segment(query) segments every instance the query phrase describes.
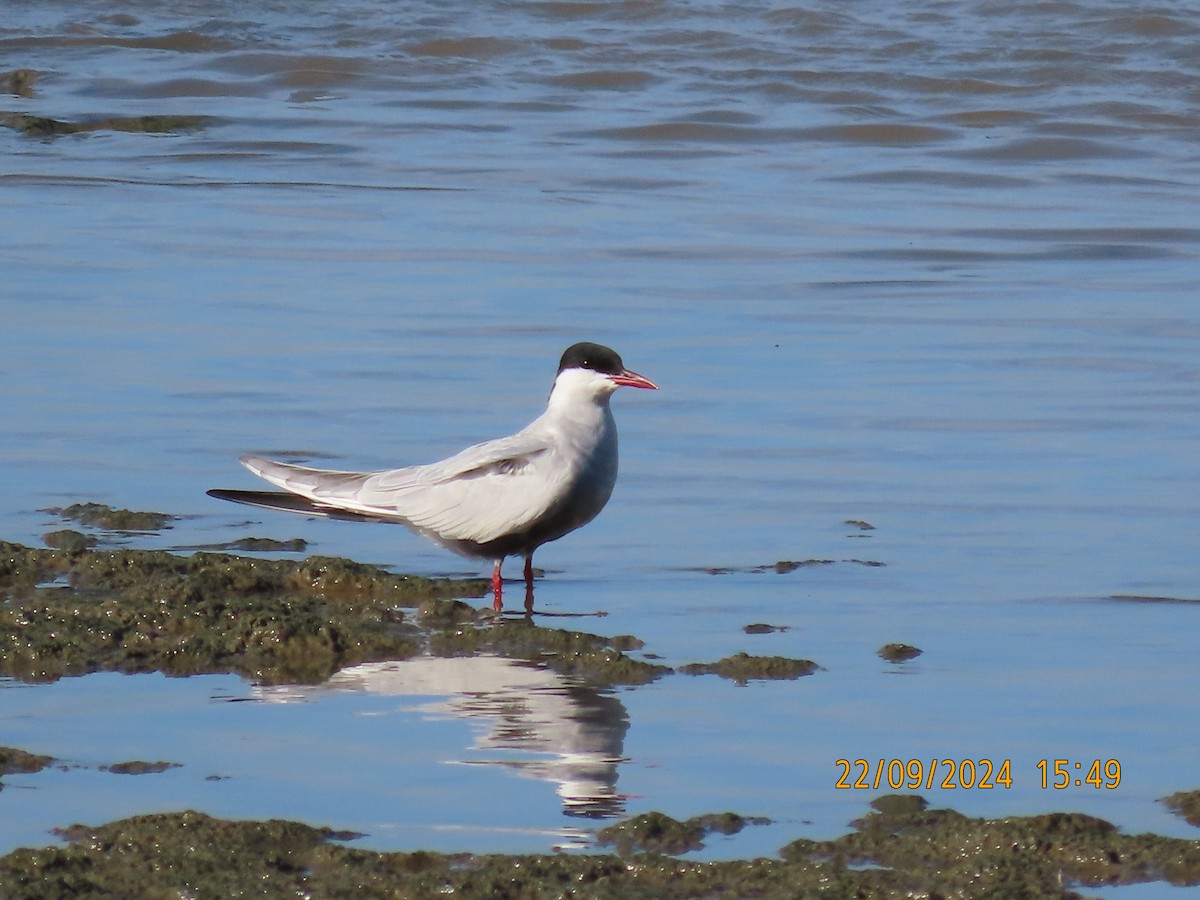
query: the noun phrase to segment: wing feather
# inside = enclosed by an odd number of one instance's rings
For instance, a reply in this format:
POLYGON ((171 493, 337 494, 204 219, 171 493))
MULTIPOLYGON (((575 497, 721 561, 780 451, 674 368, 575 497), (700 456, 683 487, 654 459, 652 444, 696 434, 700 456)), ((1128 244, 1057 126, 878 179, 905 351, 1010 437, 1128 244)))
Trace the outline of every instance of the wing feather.
POLYGON ((437 463, 369 473, 319 469, 280 463, 249 455, 241 459, 249 470, 275 485, 326 506, 401 521, 439 540, 486 543, 523 530, 539 520, 563 493, 563 485, 574 476, 568 467, 554 464, 555 445, 544 435, 528 429, 514 436, 478 444, 437 463))

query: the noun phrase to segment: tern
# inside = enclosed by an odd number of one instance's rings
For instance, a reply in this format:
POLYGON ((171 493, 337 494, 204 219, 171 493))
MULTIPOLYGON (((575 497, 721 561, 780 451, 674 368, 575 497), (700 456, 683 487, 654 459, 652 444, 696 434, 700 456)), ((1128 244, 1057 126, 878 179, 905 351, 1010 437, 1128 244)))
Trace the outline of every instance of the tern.
POLYGON ((242 465, 283 491, 209 490, 209 496, 249 505, 338 519, 401 523, 434 543, 465 556, 492 560, 493 609, 503 610, 501 567, 506 556, 523 555, 527 611, 532 611, 534 550, 591 522, 605 506, 614 488, 618 469, 618 438, 609 399, 620 386, 657 390, 653 381, 626 368, 617 352, 598 343, 580 342, 563 352, 545 412, 517 434, 477 444, 439 462, 374 472, 324 470, 278 462, 251 455, 241 457, 242 465))

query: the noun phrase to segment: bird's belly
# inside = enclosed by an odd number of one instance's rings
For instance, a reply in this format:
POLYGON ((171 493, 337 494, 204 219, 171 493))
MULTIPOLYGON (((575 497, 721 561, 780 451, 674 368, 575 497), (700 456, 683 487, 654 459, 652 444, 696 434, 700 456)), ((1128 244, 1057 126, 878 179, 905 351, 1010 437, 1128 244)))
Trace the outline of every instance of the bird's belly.
POLYGON ((579 479, 571 489, 541 517, 527 528, 485 543, 474 543, 469 547, 454 548, 467 554, 495 558, 502 556, 531 554, 538 546, 558 539, 592 521, 602 510, 610 498, 615 482, 615 473, 603 472, 579 479))
POLYGON ((561 506, 530 531, 539 538, 538 544, 555 540, 588 523, 596 517, 608 502, 614 486, 612 480, 602 480, 578 486, 561 506))

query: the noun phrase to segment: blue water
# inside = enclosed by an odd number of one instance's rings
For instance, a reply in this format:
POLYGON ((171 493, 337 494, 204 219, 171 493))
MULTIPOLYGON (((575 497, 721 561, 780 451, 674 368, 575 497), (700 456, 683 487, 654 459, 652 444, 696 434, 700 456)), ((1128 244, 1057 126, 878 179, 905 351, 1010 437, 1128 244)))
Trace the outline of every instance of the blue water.
MULTIPOLYGON (((213 2, 171 13, 133 3, 119 22, 98 4, 18 4, 0 33, 5 66, 41 70, 34 97, 4 96, 3 107, 64 119, 171 112, 215 117, 199 130, 161 135, 101 131, 42 140, 1 128, 0 363, 0 537, 35 544, 61 521, 39 510, 84 500, 182 515, 170 531, 116 540, 138 547, 184 547, 250 535, 309 539, 312 550, 426 574, 482 572, 400 530, 250 513, 206 498, 207 487, 253 485, 235 461, 240 452, 307 452, 322 465, 368 468, 426 461, 520 427, 540 411, 561 349, 579 338, 607 342, 663 389, 617 394, 623 470, 613 502, 592 526, 540 551, 539 608, 608 615, 569 623, 605 634, 635 634, 671 666, 743 651, 810 658, 823 668, 804 680, 744 686, 681 675, 592 699, 628 728, 597 757, 620 815, 657 809, 678 817, 727 809, 775 821, 709 844, 708 856, 768 855, 793 838, 839 835, 880 790, 837 790, 837 759, 1012 759, 1012 789, 920 790, 931 801, 982 817, 1082 810, 1134 831, 1195 836, 1156 799, 1200 786, 1197 547, 1200 512, 1200 303, 1197 299, 1196 14, 1176 7, 1132 12, 1113 4, 998 11, 987 4, 750 10, 721 6, 477 4, 466 17, 430 4, 313 13, 286 3, 255 13, 213 2), (1041 789, 1037 760, 1120 760, 1119 788, 1041 789), (925 652, 902 666, 875 657, 892 640, 925 652), (780 575, 753 567, 808 558, 835 561, 780 575), (756 621, 788 630, 747 636, 756 621)), ((6 778, 0 801, 0 849, 51 840, 47 828, 165 808, 296 819, 366 832, 363 846, 508 851, 584 845, 603 822, 568 814, 558 738, 580 718, 565 699, 513 746, 490 742, 496 709, 455 703, 489 691, 419 679, 391 693, 369 683, 275 699, 234 678, 95 675, 43 687, 0 682, 0 743, 56 756, 68 768, 6 778), (117 776, 98 767, 132 758, 181 763, 159 775, 117 776)), ((569 687, 542 683, 535 690, 562 699, 569 687)))

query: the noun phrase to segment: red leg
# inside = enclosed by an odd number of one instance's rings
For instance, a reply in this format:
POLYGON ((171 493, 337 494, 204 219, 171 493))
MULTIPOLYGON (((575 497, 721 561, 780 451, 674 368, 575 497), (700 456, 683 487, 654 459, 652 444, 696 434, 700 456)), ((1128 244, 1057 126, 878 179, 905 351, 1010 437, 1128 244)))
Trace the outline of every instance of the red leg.
POLYGON ((495 561, 492 577, 492 584, 494 597, 493 608, 497 613, 503 610, 502 596, 502 584, 501 569, 503 557, 495 561))
POLYGON ((524 576, 526 589, 525 596, 525 608, 527 613, 533 612, 533 601, 534 593, 532 563, 532 552, 526 556, 524 568, 524 576))

